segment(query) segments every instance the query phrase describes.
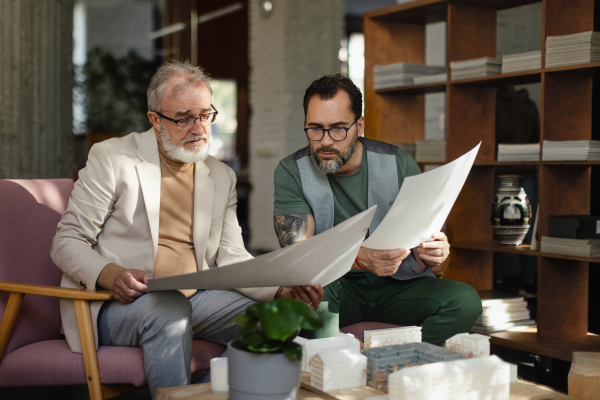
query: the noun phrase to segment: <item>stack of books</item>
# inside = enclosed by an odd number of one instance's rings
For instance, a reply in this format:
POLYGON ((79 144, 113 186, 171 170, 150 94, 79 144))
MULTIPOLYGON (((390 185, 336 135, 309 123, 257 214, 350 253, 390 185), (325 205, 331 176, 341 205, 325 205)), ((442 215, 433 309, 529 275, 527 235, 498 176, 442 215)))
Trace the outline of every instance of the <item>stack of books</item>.
POLYGON ((540 151, 540 144, 538 143, 526 144, 498 144, 497 161, 539 161, 540 151))
POLYGON ((575 239, 543 236, 541 242, 541 252, 568 255, 586 257, 600 257, 600 239, 575 239))
POLYGON ((416 144, 414 143, 396 143, 395 145, 399 147, 405 151, 410 155, 410 157, 414 159, 416 154, 416 144))
POLYGON ((542 161, 577 161, 600 160, 600 141, 596 140, 557 141, 544 140, 542 148, 542 161))
POLYGON ((415 160, 418 162, 423 162, 444 163, 446 160, 446 140, 424 140, 422 141, 416 141, 416 151, 415 160))
POLYGON ((432 66, 421 64, 406 63, 402 62, 393 64, 379 65, 374 65, 374 89, 380 89, 391 88, 410 85, 414 85, 414 78, 425 75, 438 75, 446 72, 446 68, 442 66, 432 66))
POLYGON ((498 74, 502 73, 502 62, 498 59, 487 57, 450 63, 451 75, 451 79, 455 80, 472 78, 498 74))
POLYGON ((506 55, 503 56, 502 61, 502 72, 503 74, 521 71, 537 69, 541 69, 541 49, 536 51, 506 55))
POLYGON ((546 68, 579 64, 600 61, 600 32, 590 31, 572 34, 557 36, 548 36, 546 42, 546 60, 545 64, 546 68))
POLYGON ((447 73, 443 73, 439 74, 431 75, 415 76, 414 79, 414 84, 417 85, 433 83, 444 82, 447 80, 447 73))
POLYGON ((472 331, 483 333, 488 333, 536 326, 536 321, 531 319, 530 312, 527 307, 527 303, 523 297, 512 297, 504 295, 494 291, 481 292, 483 312, 478 318, 473 326, 472 331))

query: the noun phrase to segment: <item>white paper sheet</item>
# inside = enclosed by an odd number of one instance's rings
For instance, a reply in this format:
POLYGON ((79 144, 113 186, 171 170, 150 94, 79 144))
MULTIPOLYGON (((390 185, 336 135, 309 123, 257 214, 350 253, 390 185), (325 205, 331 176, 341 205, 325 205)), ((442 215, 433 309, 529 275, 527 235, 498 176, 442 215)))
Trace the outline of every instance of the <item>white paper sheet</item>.
POLYGON ((255 287, 310 285, 318 283, 324 286, 336 280, 349 271, 363 241, 375 211, 376 205, 327 231, 306 240, 247 261, 193 273, 148 280, 148 290, 211 289, 225 289, 255 287))
POLYGON ((424 241, 430 241, 432 234, 440 231, 466 180, 478 152, 481 142, 476 147, 459 158, 445 165, 425 173, 405 178, 395 201, 386 216, 374 232, 363 242, 363 247, 381 250, 404 248, 409 249, 416 247, 424 241))

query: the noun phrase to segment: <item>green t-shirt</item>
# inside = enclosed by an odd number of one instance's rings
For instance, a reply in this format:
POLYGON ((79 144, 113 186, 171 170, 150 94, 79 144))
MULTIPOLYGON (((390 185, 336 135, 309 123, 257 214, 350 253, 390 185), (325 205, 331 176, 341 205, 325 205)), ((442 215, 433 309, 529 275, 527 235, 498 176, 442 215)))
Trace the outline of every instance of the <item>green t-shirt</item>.
MULTIPOLYGON (((333 193, 334 205, 334 225, 338 224, 368 208, 368 170, 367 153, 363 146, 363 156, 360 168, 355 174, 347 176, 340 176, 333 174, 327 174, 328 179, 333 193)), ((304 195, 299 169, 292 154, 280 161, 275 171, 274 183, 275 189, 274 216, 289 214, 313 214, 304 195)), ((398 184, 400 188, 405 177, 422 173, 415 161, 403 150, 399 148, 395 153, 398 175, 398 184)))

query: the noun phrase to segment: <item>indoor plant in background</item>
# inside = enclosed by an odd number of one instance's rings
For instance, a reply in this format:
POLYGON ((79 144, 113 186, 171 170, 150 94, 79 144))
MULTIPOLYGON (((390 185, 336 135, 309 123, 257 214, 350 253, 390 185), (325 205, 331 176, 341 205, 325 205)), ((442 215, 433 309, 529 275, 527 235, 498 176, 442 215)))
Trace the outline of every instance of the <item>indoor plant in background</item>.
POLYGON ((315 330, 324 325, 315 311, 302 301, 284 298, 280 298, 269 302, 253 304, 247 308, 246 313, 237 318, 236 322, 242 329, 228 345, 229 400, 295 400, 300 382, 302 347, 293 341, 300 329, 315 330))

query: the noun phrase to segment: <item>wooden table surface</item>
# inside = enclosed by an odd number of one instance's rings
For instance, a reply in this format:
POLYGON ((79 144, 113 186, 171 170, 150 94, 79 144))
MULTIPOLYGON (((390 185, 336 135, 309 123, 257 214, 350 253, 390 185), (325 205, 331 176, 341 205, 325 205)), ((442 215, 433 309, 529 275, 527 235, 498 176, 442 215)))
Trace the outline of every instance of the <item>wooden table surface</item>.
MULTIPOLYGON (((364 400, 368 398, 385 394, 385 393, 367 386, 332 391, 325 393, 313 388, 307 389, 305 374, 302 379, 303 383, 298 392, 298 400, 364 400)), ((211 388, 210 383, 199 384, 159 389, 156 392, 156 400, 224 400, 228 399, 228 395, 216 395, 211 393, 211 388)), ((576 400, 575 398, 555 391, 549 388, 524 381, 520 381, 511 383, 510 395, 509 400, 543 400, 547 399, 560 400, 576 400)))

